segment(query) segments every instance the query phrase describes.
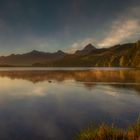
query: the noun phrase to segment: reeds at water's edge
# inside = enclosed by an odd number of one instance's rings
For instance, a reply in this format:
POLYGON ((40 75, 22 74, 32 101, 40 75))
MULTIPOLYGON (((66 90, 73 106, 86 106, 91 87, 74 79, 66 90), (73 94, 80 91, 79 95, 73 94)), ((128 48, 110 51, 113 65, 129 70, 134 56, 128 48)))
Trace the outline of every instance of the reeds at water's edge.
POLYGON ((139 119, 132 125, 126 129, 121 129, 114 126, 115 125, 110 126, 106 124, 102 124, 95 128, 92 126, 82 130, 81 131, 76 137, 75 139, 78 140, 140 140, 140 116, 139 119))

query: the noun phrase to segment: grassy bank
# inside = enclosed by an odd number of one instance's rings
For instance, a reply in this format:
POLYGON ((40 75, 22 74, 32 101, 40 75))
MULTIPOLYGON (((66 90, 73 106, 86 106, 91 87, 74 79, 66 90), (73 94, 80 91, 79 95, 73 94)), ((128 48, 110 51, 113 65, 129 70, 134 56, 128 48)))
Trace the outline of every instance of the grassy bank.
POLYGON ((113 126, 110 126, 106 124, 102 124, 99 126, 95 128, 92 126, 88 128, 81 131, 76 138, 76 140, 140 140, 140 119, 138 119, 137 122, 126 129, 121 129, 116 127, 112 125, 113 126))

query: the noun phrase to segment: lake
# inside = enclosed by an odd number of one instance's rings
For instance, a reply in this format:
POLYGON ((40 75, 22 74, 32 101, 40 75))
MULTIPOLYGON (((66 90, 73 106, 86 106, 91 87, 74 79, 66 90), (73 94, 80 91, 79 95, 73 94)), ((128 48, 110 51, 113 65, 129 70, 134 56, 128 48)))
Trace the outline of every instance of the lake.
POLYGON ((83 128, 84 128, 91 124, 99 124, 103 122, 110 124, 114 124, 119 127, 126 127, 135 121, 138 117, 140 113, 140 69, 118 68, 0 68, 0 140, 72 140, 75 135, 83 128))

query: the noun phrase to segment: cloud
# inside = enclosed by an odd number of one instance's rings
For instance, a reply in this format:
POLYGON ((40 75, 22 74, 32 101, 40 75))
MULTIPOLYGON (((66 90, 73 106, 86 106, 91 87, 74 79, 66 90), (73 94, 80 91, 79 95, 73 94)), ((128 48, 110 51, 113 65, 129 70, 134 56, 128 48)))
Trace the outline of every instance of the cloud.
POLYGON ((139 25, 140 27, 139 22, 139 21, 135 19, 128 19, 124 21, 118 20, 113 22, 110 29, 107 30, 109 30, 105 37, 99 39, 95 38, 87 38, 82 41, 81 40, 74 43, 69 48, 67 52, 72 53, 73 53, 77 50, 81 49, 86 46, 86 45, 90 43, 95 44, 98 48, 107 47, 108 47, 125 42, 128 40, 129 40, 129 43, 134 37, 135 39, 137 35, 138 37, 140 32, 139 25))
POLYGON ((139 21, 135 19, 128 19, 130 20, 121 21, 117 21, 113 22, 113 23, 110 30, 108 34, 104 39, 97 43, 98 46, 101 47, 110 47, 110 46, 118 44, 123 42, 124 41, 131 39, 137 34, 138 35, 139 30, 140 32, 139 25, 140 27, 139 22, 139 21))
POLYGON ((132 18, 123 20, 120 20, 123 18, 120 18, 120 19, 113 22, 112 23, 110 27, 109 29, 108 27, 108 32, 106 28, 104 33, 104 31, 101 32, 103 33, 101 38, 98 38, 98 36, 93 37, 84 39, 83 41, 80 40, 72 44, 71 47, 68 48, 67 52, 72 53, 76 51, 77 50, 83 49, 86 45, 90 43, 95 44, 96 47, 99 48, 106 47, 110 47, 117 44, 129 42, 135 41, 139 39, 140 31, 140 21, 137 19, 132 18))

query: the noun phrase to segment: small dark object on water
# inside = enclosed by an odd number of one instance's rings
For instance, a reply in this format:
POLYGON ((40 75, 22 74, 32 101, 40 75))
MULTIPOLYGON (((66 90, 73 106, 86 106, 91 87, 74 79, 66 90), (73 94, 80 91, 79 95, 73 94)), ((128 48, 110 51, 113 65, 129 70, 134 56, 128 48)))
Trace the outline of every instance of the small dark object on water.
POLYGON ((48 82, 51 83, 53 82, 49 80, 48 82))

